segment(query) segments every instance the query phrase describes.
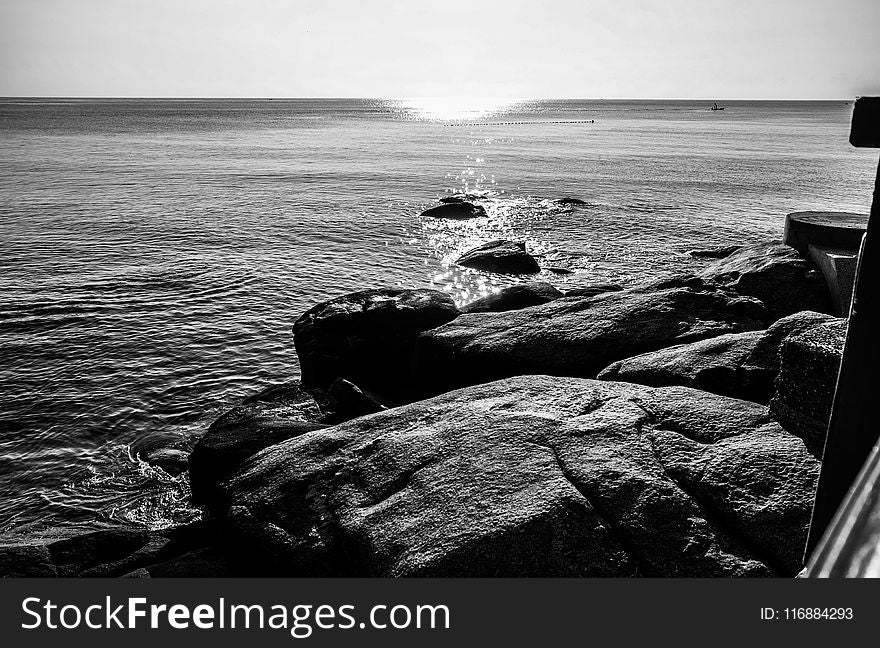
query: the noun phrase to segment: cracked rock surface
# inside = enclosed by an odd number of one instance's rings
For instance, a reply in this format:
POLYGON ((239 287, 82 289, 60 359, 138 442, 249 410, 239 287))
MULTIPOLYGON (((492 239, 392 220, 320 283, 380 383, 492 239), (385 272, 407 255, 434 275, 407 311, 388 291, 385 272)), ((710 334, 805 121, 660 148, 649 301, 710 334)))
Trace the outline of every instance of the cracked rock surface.
POLYGON ((682 387, 651 388, 632 384, 545 376, 521 376, 452 392, 300 436, 268 448, 250 459, 225 486, 230 521, 252 554, 263 558, 262 570, 278 575, 425 576, 791 576, 799 571, 819 463, 800 440, 771 420, 764 406, 682 387))

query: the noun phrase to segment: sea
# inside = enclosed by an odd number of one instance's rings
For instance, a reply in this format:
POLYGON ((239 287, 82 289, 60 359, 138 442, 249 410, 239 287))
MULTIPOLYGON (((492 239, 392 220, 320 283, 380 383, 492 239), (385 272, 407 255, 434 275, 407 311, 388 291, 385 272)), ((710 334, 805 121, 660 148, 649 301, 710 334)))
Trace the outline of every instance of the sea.
POLYGON ((290 327, 301 313, 319 301, 370 287, 430 287, 446 291, 461 305, 523 279, 482 274, 453 265, 459 253, 494 238, 523 240, 545 269, 536 278, 562 287, 595 283, 630 284, 697 266, 689 250, 781 238, 786 213, 799 210, 868 211, 878 155, 847 144, 852 102, 718 102, 725 110, 711 111, 712 101, 646 101, 458 99, 133 100, 0 98, 0 543, 124 525, 158 528, 195 519, 185 475, 172 476, 139 460, 131 445, 152 434, 192 442, 217 416, 250 393, 299 375, 290 327), (419 216, 439 198, 461 192, 472 193, 488 212, 485 218, 452 222, 419 216), (560 198, 578 198, 584 205, 564 206, 560 198))

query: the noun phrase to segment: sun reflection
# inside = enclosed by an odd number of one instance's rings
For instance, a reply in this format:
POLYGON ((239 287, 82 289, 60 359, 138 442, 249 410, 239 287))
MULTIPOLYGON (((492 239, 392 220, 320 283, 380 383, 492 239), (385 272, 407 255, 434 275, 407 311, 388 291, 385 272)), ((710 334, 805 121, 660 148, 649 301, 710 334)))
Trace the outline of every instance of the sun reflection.
POLYGON ((463 305, 496 292, 507 286, 529 280, 549 280, 554 276, 550 271, 527 277, 486 273, 456 265, 455 261, 469 249, 493 239, 524 240, 530 253, 541 259, 550 259, 553 266, 559 262, 552 258, 552 252, 534 231, 546 217, 555 212, 549 203, 538 202, 527 198, 510 198, 497 194, 487 193, 471 198, 486 209, 487 216, 465 220, 453 220, 426 218, 421 220, 421 239, 439 261, 442 268, 440 272, 434 271, 429 278, 430 286, 448 292, 459 307, 463 305))
POLYGON ((519 101, 518 99, 466 96, 453 97, 449 96, 442 97, 427 97, 404 99, 400 99, 400 107, 419 119, 430 120, 443 120, 458 121, 462 120, 479 119, 508 110, 519 101))

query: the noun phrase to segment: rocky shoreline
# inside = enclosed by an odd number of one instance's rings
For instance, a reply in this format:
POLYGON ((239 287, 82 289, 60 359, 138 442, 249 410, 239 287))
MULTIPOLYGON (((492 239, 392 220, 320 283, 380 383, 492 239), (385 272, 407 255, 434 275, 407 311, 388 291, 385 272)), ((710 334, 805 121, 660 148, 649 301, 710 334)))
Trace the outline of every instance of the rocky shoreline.
MULTIPOLYGON (((523 283, 459 309, 446 293, 432 290, 370 289, 327 300, 306 311, 292 327, 301 380, 270 387, 219 417, 192 449, 147 444, 140 457, 171 470, 188 470, 194 502, 204 510, 204 521, 163 531, 103 530, 46 544, 0 548, 0 575, 14 576, 792 576, 800 570, 824 430, 845 333, 845 321, 834 316, 828 288, 810 259, 781 242, 692 252, 706 264, 698 273, 630 286, 596 285, 565 293, 544 282, 523 283)), ((484 249, 522 274, 532 272, 524 248, 495 241, 484 249)), ((448 202, 435 209, 459 218, 480 216, 464 202, 448 202)))

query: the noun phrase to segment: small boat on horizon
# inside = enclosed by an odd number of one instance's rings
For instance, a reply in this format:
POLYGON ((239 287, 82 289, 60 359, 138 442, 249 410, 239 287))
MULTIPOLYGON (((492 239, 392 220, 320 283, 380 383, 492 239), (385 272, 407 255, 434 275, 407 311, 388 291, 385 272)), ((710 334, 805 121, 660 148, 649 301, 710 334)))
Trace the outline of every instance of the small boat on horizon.
POLYGON ((718 102, 714 102, 712 107, 709 109, 712 111, 723 111, 724 109, 724 107, 719 107, 717 103, 718 102))

